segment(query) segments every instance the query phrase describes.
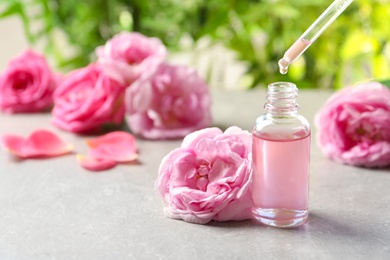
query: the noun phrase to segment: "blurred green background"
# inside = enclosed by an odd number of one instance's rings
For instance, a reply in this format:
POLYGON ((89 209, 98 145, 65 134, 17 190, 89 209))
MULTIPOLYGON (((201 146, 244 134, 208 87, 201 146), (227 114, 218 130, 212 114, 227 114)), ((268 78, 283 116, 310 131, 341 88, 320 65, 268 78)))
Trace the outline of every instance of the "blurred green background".
MULTIPOLYGON (((291 81, 303 88, 337 88, 369 79, 390 79, 390 3, 386 0, 355 0, 347 9, 304 54, 301 58, 291 65, 288 75, 278 74, 277 62, 291 45, 333 1, 327 0, 297 0, 291 1, 265 0, 261 1, 249 0, 7 0, 0 3, 0 19, 15 15, 22 19, 26 36, 33 47, 37 45, 42 46, 46 54, 54 60, 58 68, 65 71, 84 66, 94 60, 94 49, 120 31, 137 31, 149 36, 159 37, 173 54, 197 48, 197 43, 207 38, 210 47, 217 44, 224 46, 235 53, 237 61, 245 65, 245 72, 240 83, 240 88, 251 88, 277 81, 291 81), (183 47, 183 39, 188 39, 192 43, 183 47)), ((206 80, 210 81, 210 74, 205 73, 206 80)))

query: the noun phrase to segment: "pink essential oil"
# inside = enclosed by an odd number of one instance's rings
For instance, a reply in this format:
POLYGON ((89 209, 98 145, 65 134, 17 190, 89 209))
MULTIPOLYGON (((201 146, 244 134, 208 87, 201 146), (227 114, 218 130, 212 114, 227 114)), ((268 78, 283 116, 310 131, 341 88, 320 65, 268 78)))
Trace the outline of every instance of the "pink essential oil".
POLYGON ((298 90, 294 84, 286 82, 279 82, 268 85, 267 102, 265 106, 266 113, 257 119, 252 131, 253 137, 253 199, 254 203, 253 212, 255 219, 264 224, 277 227, 296 227, 306 223, 308 216, 308 206, 310 159, 310 126, 306 119, 298 114, 298 106, 296 99, 298 90))

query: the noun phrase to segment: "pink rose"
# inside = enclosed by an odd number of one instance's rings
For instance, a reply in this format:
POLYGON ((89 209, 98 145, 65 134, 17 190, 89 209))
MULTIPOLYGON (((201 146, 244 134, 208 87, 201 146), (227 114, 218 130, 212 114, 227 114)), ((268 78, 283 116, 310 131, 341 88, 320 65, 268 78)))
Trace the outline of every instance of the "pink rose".
POLYGON ((176 66, 163 63, 154 74, 147 78, 143 78, 135 82, 126 92, 126 105, 129 113, 128 118, 128 122, 131 130, 135 133, 149 139, 162 139, 181 138, 193 131, 209 126, 211 122, 211 99, 208 87, 204 81, 200 78, 195 70, 184 66, 176 66))
POLYGON ((382 167, 390 165, 390 90, 378 82, 371 82, 352 87, 348 87, 334 94, 326 103, 320 112, 316 115, 316 123, 318 130, 318 142, 320 147, 324 154, 336 161, 357 166, 376 167, 382 167))
POLYGON ((124 112, 125 110, 123 101, 125 88, 121 85, 104 74, 98 65, 92 64, 84 68, 76 70, 69 74, 58 87, 54 94, 53 124, 62 129, 78 133, 83 133, 96 131, 106 124, 120 124, 124 118, 124 112))
POLYGON ((222 221, 252 219, 252 214, 251 210, 252 204, 251 179, 251 155, 252 151, 251 134, 236 127, 230 127, 223 133, 219 128, 208 128, 194 132, 185 137, 180 148, 174 150, 164 157, 160 166, 159 173, 156 183, 156 188, 163 198, 165 203, 164 214, 168 217, 194 223, 205 224, 211 220, 222 221))
POLYGON ((103 46, 101 46, 96 49, 96 53, 98 57, 98 61, 102 66, 104 70, 108 75, 127 86, 128 86, 137 79, 140 75, 153 70, 164 60, 167 54, 166 48, 158 38, 150 38, 138 33, 123 32, 116 35, 103 46))
POLYGON ((18 57, 10 61, 6 70, 0 77, 0 109, 4 112, 8 113, 29 112, 39 112, 50 108, 53 102, 52 95, 59 79, 50 69, 44 57, 30 50, 28 50, 18 57))

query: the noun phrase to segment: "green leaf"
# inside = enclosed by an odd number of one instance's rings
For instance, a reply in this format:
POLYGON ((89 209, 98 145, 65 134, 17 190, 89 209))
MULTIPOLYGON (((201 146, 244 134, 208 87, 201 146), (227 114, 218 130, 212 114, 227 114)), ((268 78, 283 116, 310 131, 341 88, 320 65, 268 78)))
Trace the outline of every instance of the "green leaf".
MULTIPOLYGON (((383 17, 390 17, 390 1, 357 0, 346 9, 337 19, 302 56, 301 60, 294 62, 288 75, 279 75, 277 68, 277 62, 294 41, 313 23, 329 4, 330 0, 301 0, 287 1, 265 0, 261 1, 247 0, 97 0, 0 0, 0 20, 13 16, 22 20, 26 37, 32 45, 43 47, 47 56, 54 59, 61 69, 74 69, 90 62, 95 48, 105 42, 115 34, 123 30, 140 32, 145 35, 160 38, 171 51, 182 51, 180 43, 183 35, 188 35, 196 42, 192 46, 197 46, 196 40, 206 37, 215 42, 222 42, 226 47, 235 52, 238 60, 244 61, 248 65, 245 77, 252 86, 265 86, 271 82, 283 80, 292 81, 301 87, 320 88, 342 88, 346 82, 354 83, 371 79, 390 79, 390 31, 383 17), (68 50, 63 47, 68 46, 72 51, 77 50, 76 54, 68 55, 68 50), (59 31, 65 35, 61 39, 58 35, 59 31), (66 40, 66 45, 57 43, 66 40)), ((383 83, 390 87, 389 80, 383 83)), ((210 71, 212 66, 205 65, 210 71)))
POLYGON ((25 34, 29 42, 32 43, 36 40, 35 39, 30 29, 30 23, 29 18, 26 13, 25 11, 25 7, 23 4, 18 1, 12 1, 9 4, 1 14, 0 12, 0 19, 2 19, 10 16, 17 15, 22 19, 25 34))
POLYGON ((385 80, 379 81, 380 83, 388 87, 389 89, 390 87, 390 79, 385 80))
POLYGON ((0 13, 0 18, 3 18, 17 14, 20 14, 22 11, 22 7, 20 3, 16 2, 12 2, 4 11, 0 13))

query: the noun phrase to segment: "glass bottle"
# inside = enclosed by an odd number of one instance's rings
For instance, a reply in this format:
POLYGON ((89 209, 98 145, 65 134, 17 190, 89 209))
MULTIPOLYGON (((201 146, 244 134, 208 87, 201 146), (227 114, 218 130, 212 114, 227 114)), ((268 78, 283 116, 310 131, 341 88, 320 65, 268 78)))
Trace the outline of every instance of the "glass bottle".
POLYGON ((267 101, 264 107, 266 113, 258 117, 252 130, 253 142, 253 199, 254 203, 253 214, 256 220, 267 225, 279 227, 294 227, 302 225, 307 221, 308 211, 309 178, 310 164, 310 126, 307 120, 298 113, 298 105, 296 101, 298 90, 295 84, 287 82, 277 82, 268 85, 267 101))

